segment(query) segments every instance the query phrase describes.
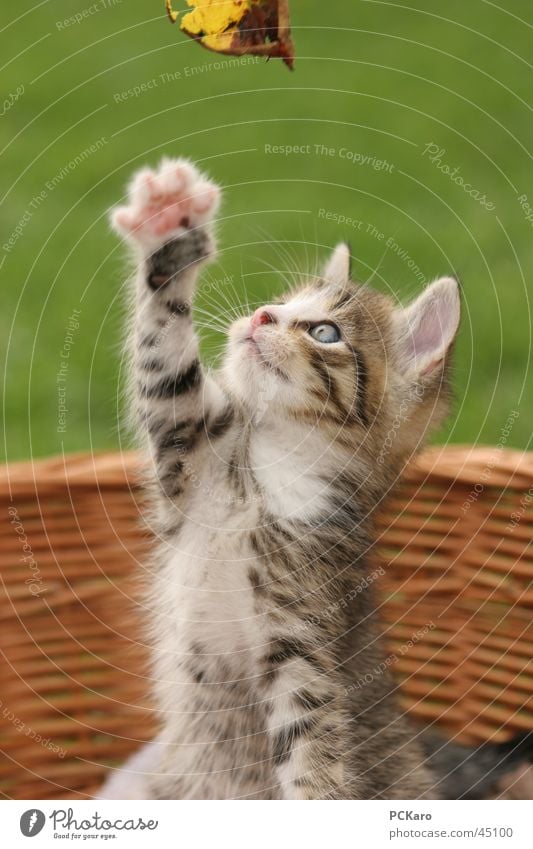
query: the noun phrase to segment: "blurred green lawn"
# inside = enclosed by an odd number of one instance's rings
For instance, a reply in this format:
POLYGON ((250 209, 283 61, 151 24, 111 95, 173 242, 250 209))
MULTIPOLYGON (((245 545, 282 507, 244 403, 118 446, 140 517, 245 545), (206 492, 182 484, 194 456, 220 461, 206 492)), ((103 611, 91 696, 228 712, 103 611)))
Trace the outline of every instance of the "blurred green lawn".
MULTIPOLYGON (((207 273, 201 306, 218 316, 245 299, 256 305, 280 289, 297 264, 313 267, 335 242, 346 237, 352 244, 357 276, 366 280, 375 270, 374 284, 408 299, 435 275, 459 274, 464 292, 464 320, 457 354, 455 410, 439 441, 498 443, 511 411, 519 411, 506 444, 525 448, 531 440, 533 396, 529 365, 531 342, 530 273, 533 257, 533 221, 528 221, 526 202, 533 206, 531 147, 533 73, 530 61, 533 11, 527 0, 507 0, 505 12, 483 0, 401 4, 385 2, 291 0, 298 62, 292 74, 278 61, 231 62, 201 49, 165 20, 162 0, 75 0, 51 0, 34 6, 26 0, 1 12, 3 106, 1 120, 1 322, 5 357, 4 390, 5 453, 10 460, 65 451, 108 449, 124 443, 122 332, 124 256, 106 224, 106 209, 120 198, 131 170, 166 153, 198 159, 227 190, 222 212, 220 265, 207 273), (63 429, 57 425, 60 388, 68 408, 63 429), (64 358, 65 340, 72 314, 79 317, 64 358), (273 152, 274 146, 304 146, 300 153, 273 152), (84 13, 80 23, 64 23, 75 13, 84 13), (442 151, 433 163, 426 146, 442 151)), ((205 328, 205 349, 210 358, 220 353, 223 337, 205 328)))

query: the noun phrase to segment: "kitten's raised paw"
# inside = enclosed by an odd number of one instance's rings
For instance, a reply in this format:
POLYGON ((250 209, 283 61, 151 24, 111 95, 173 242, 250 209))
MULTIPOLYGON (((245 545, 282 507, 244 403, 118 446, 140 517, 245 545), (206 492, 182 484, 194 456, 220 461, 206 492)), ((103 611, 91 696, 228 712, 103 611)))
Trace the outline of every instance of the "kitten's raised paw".
POLYGON ((218 187, 201 175, 195 166, 183 159, 163 159, 158 169, 143 168, 135 174, 128 188, 128 204, 114 209, 111 214, 111 223, 116 231, 149 250, 189 230, 208 224, 216 212, 220 196, 218 187))

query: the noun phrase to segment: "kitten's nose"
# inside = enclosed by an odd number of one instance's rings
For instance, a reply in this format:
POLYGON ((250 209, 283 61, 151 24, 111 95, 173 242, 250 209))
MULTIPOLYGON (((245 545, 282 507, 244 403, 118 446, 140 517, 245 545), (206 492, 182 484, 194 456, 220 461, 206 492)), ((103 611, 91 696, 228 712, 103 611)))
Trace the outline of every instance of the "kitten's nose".
POLYGON ((261 307, 256 310, 253 315, 251 319, 251 326, 253 330, 254 330, 261 325, 271 324, 275 323, 275 319, 272 313, 267 309, 261 307))

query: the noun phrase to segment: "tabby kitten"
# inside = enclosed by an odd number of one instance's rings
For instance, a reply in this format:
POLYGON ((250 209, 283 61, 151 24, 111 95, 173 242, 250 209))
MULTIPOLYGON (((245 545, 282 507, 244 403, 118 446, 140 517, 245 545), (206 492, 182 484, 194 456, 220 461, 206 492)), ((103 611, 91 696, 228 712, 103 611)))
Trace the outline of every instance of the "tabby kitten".
POLYGON ((219 189, 185 160, 164 160, 157 171, 140 170, 129 187, 128 204, 113 211, 113 226, 133 248, 138 263, 131 334, 135 407, 148 447, 159 544, 149 600, 152 624, 155 695, 161 719, 160 735, 108 781, 103 798, 263 799, 434 798, 440 794, 420 740, 395 704, 375 613, 371 552, 375 511, 427 434, 447 414, 449 357, 459 324, 460 306, 457 282, 449 277, 435 281, 408 307, 351 280, 348 246, 339 244, 319 277, 232 324, 224 366, 216 375, 201 366, 191 310, 199 269, 215 255, 213 224, 219 203, 219 189))

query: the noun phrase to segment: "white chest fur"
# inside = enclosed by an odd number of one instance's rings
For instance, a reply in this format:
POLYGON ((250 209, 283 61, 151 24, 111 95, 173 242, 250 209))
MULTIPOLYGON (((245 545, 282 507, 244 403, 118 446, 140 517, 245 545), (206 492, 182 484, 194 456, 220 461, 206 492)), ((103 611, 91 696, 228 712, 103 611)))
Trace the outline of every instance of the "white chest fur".
POLYGON ((328 498, 327 472, 331 462, 327 449, 322 438, 306 428, 285 422, 277 424, 269 424, 255 434, 251 443, 251 463, 256 477, 262 489, 267 506, 273 515, 286 519, 295 519, 309 521, 323 513, 327 506, 328 498))
POLYGON ((155 623, 157 688, 162 699, 176 699, 176 684, 188 682, 194 656, 201 658, 201 666, 208 680, 216 682, 221 680, 220 674, 228 674, 240 678, 252 670, 251 658, 254 648, 262 644, 264 623, 254 604, 254 593, 250 578, 250 570, 257 560, 250 544, 250 531, 257 525, 258 513, 257 504, 237 506, 219 502, 213 493, 209 499, 199 490, 188 511, 188 517, 168 549, 157 577, 155 623))

